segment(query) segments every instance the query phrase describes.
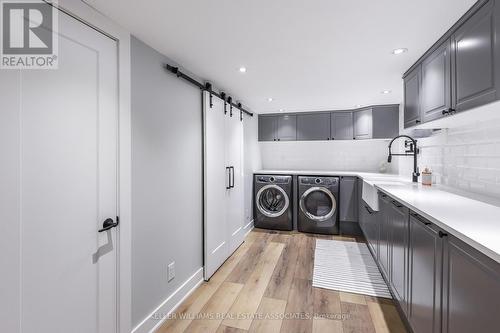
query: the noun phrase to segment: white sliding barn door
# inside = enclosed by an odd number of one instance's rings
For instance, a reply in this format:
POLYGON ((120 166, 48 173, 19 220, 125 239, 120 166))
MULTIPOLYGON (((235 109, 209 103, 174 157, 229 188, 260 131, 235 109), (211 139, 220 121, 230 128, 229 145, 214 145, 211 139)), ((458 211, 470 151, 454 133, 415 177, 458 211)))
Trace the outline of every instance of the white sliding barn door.
POLYGON ((229 171, 226 167, 225 144, 225 119, 223 102, 214 96, 212 100, 214 105, 210 108, 210 98, 208 92, 204 92, 203 96, 204 128, 204 230, 204 276, 207 281, 223 263, 227 258, 229 254, 228 229, 226 218, 226 198, 227 194, 226 189, 229 185, 229 171))
POLYGON ((205 207, 204 220, 204 253, 205 277, 207 281, 243 241, 244 210, 243 158, 243 125, 240 119, 240 111, 233 107, 233 116, 230 115, 230 106, 226 105, 226 112, 224 112, 224 102, 215 96, 211 99, 214 106, 210 107, 210 96, 209 92, 204 92, 204 154, 205 158, 204 173, 204 203, 205 207))
POLYGON ((8 134, 8 142, 0 142, 2 155, 1 177, 9 180, 0 190, 0 217, 2 228, 7 227, 9 232, 0 232, 2 278, 9 280, 10 290, 0 297, 0 312, 9 314, 8 322, 2 320, 0 331, 31 333, 59 332, 104 333, 117 332, 117 227, 99 234, 105 219, 117 217, 117 109, 118 105, 117 50, 116 42, 66 14, 59 12, 59 70, 0 70, 0 132, 8 134), (2 266, 8 252, 9 267, 2 266))
POLYGON ((229 249, 230 253, 234 252, 243 241, 244 211, 244 186, 242 160, 243 160, 243 123, 240 119, 240 110, 233 108, 232 117, 228 111, 225 120, 226 136, 226 165, 231 166, 231 188, 227 190, 226 219, 229 232, 229 249))

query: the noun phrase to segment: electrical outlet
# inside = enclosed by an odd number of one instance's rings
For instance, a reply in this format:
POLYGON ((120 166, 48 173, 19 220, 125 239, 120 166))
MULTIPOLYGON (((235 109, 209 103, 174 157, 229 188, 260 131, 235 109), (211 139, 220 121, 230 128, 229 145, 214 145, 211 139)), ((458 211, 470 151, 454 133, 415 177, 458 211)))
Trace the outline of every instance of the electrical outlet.
POLYGON ((171 262, 167 267, 167 271, 168 281, 170 281, 174 279, 175 277, 175 262, 171 262))

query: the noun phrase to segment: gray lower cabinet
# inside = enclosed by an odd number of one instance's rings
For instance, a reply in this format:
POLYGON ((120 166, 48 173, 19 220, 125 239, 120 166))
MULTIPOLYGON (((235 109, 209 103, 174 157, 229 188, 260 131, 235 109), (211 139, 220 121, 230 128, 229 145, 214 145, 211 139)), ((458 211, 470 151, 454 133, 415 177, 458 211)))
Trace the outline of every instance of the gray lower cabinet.
POLYGON ((277 116, 271 116, 259 115, 258 120, 258 140, 261 141, 276 141, 277 137, 276 138, 277 122, 277 116))
POLYGON ((379 264, 383 274, 387 281, 390 281, 390 247, 392 229, 391 212, 391 204, 390 199, 386 194, 382 194, 379 199, 379 203, 380 215, 378 221, 379 228, 378 249, 378 256, 379 264))
POLYGON ((340 222, 358 222, 358 214, 357 191, 357 177, 344 177, 346 176, 340 178, 339 214, 340 222))
POLYGON ((500 33, 500 3, 490 0, 460 27, 455 32, 452 36, 452 45, 454 52, 452 60, 452 66, 454 77, 453 94, 456 110, 461 111, 491 102, 498 98, 497 90, 499 89, 500 71, 500 41, 497 37, 500 33))
POLYGON ((496 332, 500 332, 500 265, 450 234, 444 246, 443 299, 443 333, 496 332))
POLYGON ((305 114, 301 114, 297 115, 297 140, 330 140, 330 113, 309 113, 305 114))
POLYGON ((407 319, 414 333, 455 333, 486 332, 500 332, 500 326, 500 264, 452 235, 449 235, 435 225, 384 194, 379 193, 379 213, 371 212, 366 205, 359 205, 360 223, 372 253, 394 296, 407 319), (379 235, 375 236, 370 226, 377 225, 379 235), (378 240, 378 253, 374 249, 374 239, 378 240), (378 213, 377 224, 370 223, 378 213))
POLYGON ((297 140, 297 115, 282 115, 277 117, 277 132, 276 136, 278 141, 292 141, 297 140))
POLYGON ((422 62, 421 69, 422 73, 421 100, 421 112, 424 123, 425 122, 444 117, 451 109, 451 67, 450 40, 446 40, 445 42, 422 62))
POLYGON ((332 112, 331 115, 331 136, 330 136, 332 140, 351 140, 354 138, 353 119, 353 112, 332 112))
POLYGON ((360 225, 367 241, 367 244, 372 252, 373 256, 377 261, 379 250, 378 244, 379 242, 379 212, 373 211, 362 199, 359 212, 360 225))
POLYGON ((441 300, 442 278, 442 261, 443 241, 438 231, 432 224, 412 213, 410 217, 409 272, 409 296, 408 317, 414 333, 437 333, 441 331, 441 300))
POLYGON ((390 282, 395 296, 399 302, 404 312, 407 313, 407 292, 408 282, 407 278, 408 274, 408 262, 409 240, 409 209, 405 207, 396 201, 391 201, 391 210, 390 214, 391 224, 390 258, 391 258, 390 282))
POLYGON ((354 128, 354 139, 372 139, 372 108, 354 112, 353 116, 354 128))
POLYGON ((406 76, 404 78, 404 126, 405 128, 413 126, 418 124, 421 122, 420 101, 421 79, 421 65, 419 65, 406 76))

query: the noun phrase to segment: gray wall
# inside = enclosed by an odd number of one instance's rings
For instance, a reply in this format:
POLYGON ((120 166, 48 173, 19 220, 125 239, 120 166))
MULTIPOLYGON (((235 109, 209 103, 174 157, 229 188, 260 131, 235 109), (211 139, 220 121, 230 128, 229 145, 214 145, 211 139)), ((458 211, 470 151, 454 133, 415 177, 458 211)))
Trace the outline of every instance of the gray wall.
POLYGON ((132 37, 131 42, 132 170, 132 323, 134 327, 147 316, 196 271, 202 267, 202 123, 201 95, 199 90, 162 69, 164 62, 174 63, 137 39, 132 37), (167 283, 167 264, 173 261, 176 263, 176 278, 167 283))

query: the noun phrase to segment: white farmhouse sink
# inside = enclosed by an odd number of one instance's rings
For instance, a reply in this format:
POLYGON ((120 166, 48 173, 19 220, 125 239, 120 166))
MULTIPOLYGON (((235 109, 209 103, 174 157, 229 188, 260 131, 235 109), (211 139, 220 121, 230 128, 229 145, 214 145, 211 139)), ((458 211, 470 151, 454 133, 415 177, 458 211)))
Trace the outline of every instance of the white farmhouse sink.
POLYGON ((374 185, 398 185, 403 186, 408 184, 401 181, 391 181, 386 179, 380 178, 380 180, 374 179, 363 180, 362 193, 362 198, 370 207, 374 211, 379 211, 378 189, 374 185))

